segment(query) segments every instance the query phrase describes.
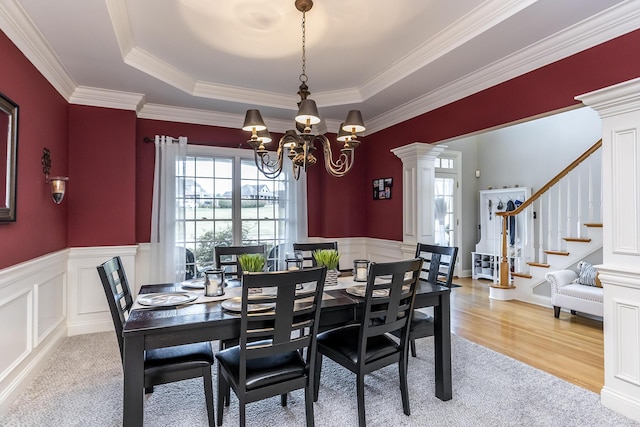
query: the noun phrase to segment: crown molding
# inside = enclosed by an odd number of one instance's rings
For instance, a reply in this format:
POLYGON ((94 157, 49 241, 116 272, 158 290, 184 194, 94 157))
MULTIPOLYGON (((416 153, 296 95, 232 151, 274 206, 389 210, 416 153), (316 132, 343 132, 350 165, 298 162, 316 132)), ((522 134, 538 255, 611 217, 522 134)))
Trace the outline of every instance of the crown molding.
MULTIPOLYGON (((244 120, 244 115, 235 114, 188 108, 170 106, 158 104, 145 104, 140 110, 138 114, 138 118, 168 121, 173 122, 197 124, 233 128, 240 129, 244 120)), ((292 127, 290 122, 282 120, 270 119, 266 119, 266 123, 271 131, 283 133, 292 127)))
POLYGON ((446 54, 513 15, 539 0, 520 1, 516 0, 491 0, 484 3, 454 23, 425 42, 384 71, 363 84, 360 91, 365 100, 388 88, 399 81, 446 54))
POLYGON ((14 0, 0 0, 0 27, 3 31, 26 57, 61 95, 68 101, 77 85, 49 44, 37 28, 20 4, 14 0))
POLYGON ((604 11, 590 19, 577 24, 561 32, 555 34, 532 45, 433 91, 367 121, 367 133, 373 133, 428 112, 542 67, 640 28, 640 10, 634 0, 630 0, 604 11))
POLYGON ((196 82, 191 76, 168 63, 161 60, 155 56, 138 47, 133 47, 123 59, 125 63, 143 72, 183 91, 190 94, 193 94, 196 82))
MULTIPOLYGON (((215 112, 208 110, 186 108, 147 103, 139 109, 138 118, 197 124, 240 129, 244 120, 244 115, 219 112, 215 112)), ((294 128, 294 121, 292 116, 291 120, 286 120, 267 118, 264 120, 270 132, 282 133, 294 128)), ((330 119, 323 122, 327 128, 337 130, 340 124, 339 121, 330 119)))
POLYGON ((158 104, 147 103, 139 110, 138 115, 139 118, 185 123, 207 125, 237 128, 241 128, 244 118, 242 115, 228 113, 216 112, 205 110, 171 106, 158 104))
POLYGON ((136 93, 124 92, 110 90, 83 86, 78 86, 74 91, 70 98, 69 102, 73 104, 102 107, 138 111, 141 109, 145 101, 145 95, 136 93))
MULTIPOLYGON (((627 33, 640 27, 640 10, 637 6, 637 0, 627 0, 591 18, 459 79, 447 85, 376 117, 367 120, 367 135, 440 107, 627 33)), ((0 28, 67 101, 77 104, 139 111, 139 117, 238 128, 244 119, 239 115, 150 104, 144 105, 144 95, 133 93, 129 94, 95 88, 79 87, 17 0, 0 0, 0 28)), ((166 79, 176 87, 195 95, 235 101, 241 99, 254 105, 271 106, 293 110, 298 97, 196 81, 186 74, 159 60, 143 50, 135 47, 129 26, 126 5, 123 0, 106 0, 121 51, 127 63, 162 80, 166 79)), ((353 89, 313 94, 319 106, 338 105, 361 102, 375 92, 385 79, 389 78, 386 73, 369 82, 361 90, 353 89)), ((397 73, 406 72, 430 55, 437 55, 437 50, 429 50, 424 44, 414 57, 406 57, 398 67, 393 67, 397 73)), ((265 118, 273 132, 282 132, 292 128, 292 122, 265 118)), ((486 15, 484 24, 497 20, 517 6, 512 0, 493 16, 486 15)), ((449 34, 442 34, 441 43, 455 42, 453 28, 449 34)), ((468 15, 454 26, 471 25, 468 15)), ((482 9, 486 4, 471 14, 475 17, 482 17, 482 9)), ((482 23, 466 32, 466 37, 481 27, 482 23)), ((335 121, 330 128, 337 128, 339 121, 335 121)), ((457 41, 464 40, 464 33, 457 41)))
POLYGON ((128 11, 124 0, 106 0, 106 5, 109 13, 116 38, 122 56, 124 59, 135 46, 133 35, 129 23, 128 11))
POLYGON ((278 93, 218 84, 202 81, 196 81, 195 89, 192 94, 196 96, 226 101, 247 103, 253 105, 271 107, 297 111, 297 103, 299 99, 297 96, 278 93))

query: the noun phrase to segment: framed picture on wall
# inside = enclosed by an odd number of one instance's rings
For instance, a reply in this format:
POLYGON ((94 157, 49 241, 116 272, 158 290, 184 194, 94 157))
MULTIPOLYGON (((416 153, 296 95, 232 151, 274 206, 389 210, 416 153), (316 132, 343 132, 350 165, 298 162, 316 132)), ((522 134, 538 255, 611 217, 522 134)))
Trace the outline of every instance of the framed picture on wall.
POLYGON ((373 180, 373 200, 379 200, 390 199, 392 194, 391 191, 393 184, 393 178, 379 178, 373 180))

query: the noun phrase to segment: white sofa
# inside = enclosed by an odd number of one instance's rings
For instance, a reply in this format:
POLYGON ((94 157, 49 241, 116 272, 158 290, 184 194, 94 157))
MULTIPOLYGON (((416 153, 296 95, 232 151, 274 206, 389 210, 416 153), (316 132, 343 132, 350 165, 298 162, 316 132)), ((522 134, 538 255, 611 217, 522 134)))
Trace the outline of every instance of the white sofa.
POLYGON ((580 312, 602 317, 603 315, 603 288, 599 287, 583 285, 578 283, 574 283, 574 280, 578 278, 578 274, 572 270, 561 270, 545 274, 546 280, 551 284, 551 302, 554 308, 554 317, 559 318, 561 308, 570 310, 572 314, 580 312))

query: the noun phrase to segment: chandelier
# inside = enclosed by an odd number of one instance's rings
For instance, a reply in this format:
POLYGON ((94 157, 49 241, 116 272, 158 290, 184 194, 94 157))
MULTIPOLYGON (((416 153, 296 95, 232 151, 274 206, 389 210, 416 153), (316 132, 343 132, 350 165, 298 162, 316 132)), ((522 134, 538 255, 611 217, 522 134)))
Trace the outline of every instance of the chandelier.
POLYGON ((365 131, 364 122, 360 111, 356 110, 349 111, 345 120, 340 126, 336 140, 343 143, 339 157, 334 161, 329 139, 324 135, 311 134, 313 124, 317 124, 321 121, 315 101, 307 97, 310 93, 307 86, 305 33, 306 29, 306 12, 312 8, 313 4, 312 0, 295 0, 295 6, 302 14, 302 72, 299 77, 300 84, 298 93, 300 100, 295 118, 296 130, 287 130, 284 135, 279 141, 275 156, 266 150, 265 145, 272 141, 271 137, 259 111, 253 108, 247 111, 242 129, 251 132, 251 137, 247 142, 254 150, 255 162, 259 170, 268 178, 276 178, 282 172, 285 154, 291 161, 294 179, 299 179, 301 169, 307 171, 307 166, 315 164, 317 160, 315 154, 317 141, 322 145, 325 167, 329 174, 336 177, 342 177, 352 168, 354 161, 354 151, 360 143, 356 134, 365 131))

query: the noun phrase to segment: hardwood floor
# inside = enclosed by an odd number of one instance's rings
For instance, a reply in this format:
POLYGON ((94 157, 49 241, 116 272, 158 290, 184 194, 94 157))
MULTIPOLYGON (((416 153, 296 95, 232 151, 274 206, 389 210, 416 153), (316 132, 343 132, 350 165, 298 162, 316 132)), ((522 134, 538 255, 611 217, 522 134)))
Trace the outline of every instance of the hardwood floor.
POLYGON ((465 338, 592 391, 599 394, 604 383, 603 326, 601 321, 582 316, 561 312, 560 319, 554 318, 552 309, 516 301, 500 301, 489 299, 489 281, 466 278, 457 278, 453 282, 463 286, 452 290, 451 296, 451 318, 452 332, 465 338))

